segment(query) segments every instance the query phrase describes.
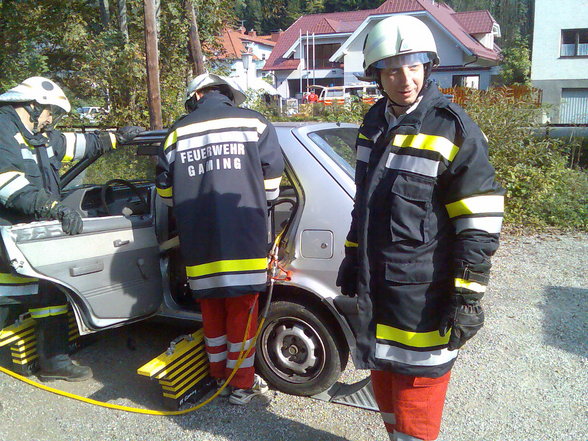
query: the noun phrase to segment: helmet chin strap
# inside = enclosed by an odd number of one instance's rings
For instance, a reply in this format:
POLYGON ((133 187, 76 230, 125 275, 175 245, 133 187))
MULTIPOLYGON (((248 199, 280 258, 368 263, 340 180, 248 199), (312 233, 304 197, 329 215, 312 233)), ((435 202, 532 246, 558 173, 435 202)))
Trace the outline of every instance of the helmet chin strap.
POLYGON ((43 110, 40 105, 39 107, 32 102, 23 106, 29 115, 30 122, 33 123, 33 134, 39 133, 39 118, 43 110))

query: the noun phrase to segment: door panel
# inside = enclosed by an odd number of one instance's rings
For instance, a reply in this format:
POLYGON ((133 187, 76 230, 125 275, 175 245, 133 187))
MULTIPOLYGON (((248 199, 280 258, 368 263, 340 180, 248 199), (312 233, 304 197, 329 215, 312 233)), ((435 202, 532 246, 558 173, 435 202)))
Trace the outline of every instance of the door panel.
POLYGON ((57 280, 74 292, 74 300, 82 311, 90 327, 96 329, 106 327, 126 321, 148 316, 156 312, 162 300, 162 279, 159 261, 159 251, 151 216, 113 217, 84 219, 84 231, 81 235, 70 236, 63 234, 58 222, 39 222, 2 228, 3 239, 7 246, 10 258, 17 272, 31 276, 31 271, 57 280))

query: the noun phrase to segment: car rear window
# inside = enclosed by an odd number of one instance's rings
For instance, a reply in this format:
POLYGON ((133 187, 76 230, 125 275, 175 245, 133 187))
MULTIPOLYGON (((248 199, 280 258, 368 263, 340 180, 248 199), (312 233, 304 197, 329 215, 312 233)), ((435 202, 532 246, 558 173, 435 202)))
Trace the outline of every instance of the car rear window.
POLYGON ((356 156, 355 149, 355 145, 358 129, 350 127, 340 127, 315 131, 308 134, 309 138, 318 146, 332 159, 351 176, 354 177, 355 161, 356 156))

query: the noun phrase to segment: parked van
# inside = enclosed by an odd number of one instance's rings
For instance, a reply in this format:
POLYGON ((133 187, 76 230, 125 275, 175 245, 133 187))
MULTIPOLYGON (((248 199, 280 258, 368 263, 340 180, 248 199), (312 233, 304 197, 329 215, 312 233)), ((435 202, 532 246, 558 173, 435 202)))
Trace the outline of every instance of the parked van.
POLYGON ((345 104, 346 102, 361 101, 371 104, 375 103, 382 96, 376 85, 370 85, 352 85, 327 87, 321 90, 319 97, 318 102, 326 105, 341 104, 345 104))

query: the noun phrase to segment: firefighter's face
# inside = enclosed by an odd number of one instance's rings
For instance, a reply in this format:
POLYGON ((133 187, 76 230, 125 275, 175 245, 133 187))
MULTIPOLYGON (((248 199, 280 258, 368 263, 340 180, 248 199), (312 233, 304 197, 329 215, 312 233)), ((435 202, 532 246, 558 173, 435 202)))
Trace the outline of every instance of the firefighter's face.
POLYGON ((51 124, 53 120, 53 116, 51 111, 50 108, 44 108, 39 117, 38 118, 38 131, 42 131, 46 128, 51 124))
POLYGON ((423 87, 424 81, 424 69, 423 64, 414 64, 416 65, 405 66, 394 68, 385 68, 381 70, 381 83, 386 93, 391 100, 396 103, 404 106, 413 104, 416 100, 423 87))

